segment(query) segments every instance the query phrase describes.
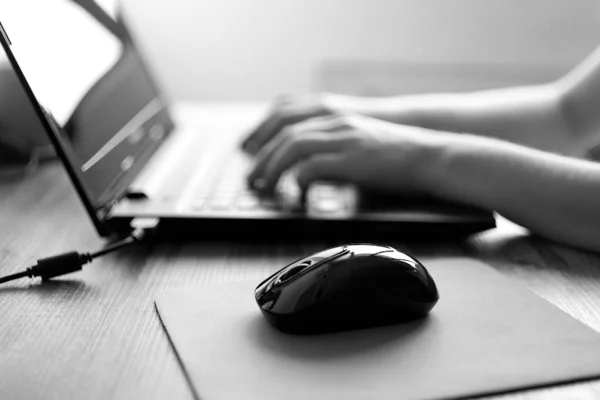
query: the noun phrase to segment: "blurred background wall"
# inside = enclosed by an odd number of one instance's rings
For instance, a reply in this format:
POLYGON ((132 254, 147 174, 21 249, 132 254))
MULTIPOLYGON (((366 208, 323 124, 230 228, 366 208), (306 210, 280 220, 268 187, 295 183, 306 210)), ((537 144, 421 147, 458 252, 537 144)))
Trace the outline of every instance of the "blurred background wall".
POLYGON ((179 100, 264 100, 281 93, 329 90, 369 94, 387 94, 434 90, 468 90, 482 87, 546 81, 559 76, 580 61, 600 43, 600 1, 594 0, 222 0, 121 0, 132 27, 152 68, 170 96, 179 100))
POLYGON ((600 44, 600 2, 595 0, 247 0, 124 0, 125 9, 151 64, 172 97, 179 99, 214 100, 243 99, 267 99, 281 92, 297 92, 321 89, 322 75, 359 69, 402 74, 402 65, 412 65, 412 74, 423 66, 450 65, 458 69, 465 64, 479 64, 483 70, 531 68, 546 71, 542 80, 567 70, 600 44))

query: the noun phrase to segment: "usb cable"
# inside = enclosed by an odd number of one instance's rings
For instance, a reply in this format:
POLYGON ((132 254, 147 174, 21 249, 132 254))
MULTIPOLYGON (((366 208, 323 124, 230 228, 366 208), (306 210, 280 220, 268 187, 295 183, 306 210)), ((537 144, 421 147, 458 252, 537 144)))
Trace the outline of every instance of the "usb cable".
POLYGON ((82 270, 83 265, 90 263, 95 259, 127 246, 143 241, 147 236, 155 231, 159 223, 159 219, 134 219, 130 225, 134 228, 130 235, 119 241, 110 244, 98 251, 90 253, 69 252, 54 256, 37 260, 37 264, 21 272, 0 278, 0 284, 14 280, 26 277, 32 278, 37 277, 41 277, 43 281, 56 277, 82 270))

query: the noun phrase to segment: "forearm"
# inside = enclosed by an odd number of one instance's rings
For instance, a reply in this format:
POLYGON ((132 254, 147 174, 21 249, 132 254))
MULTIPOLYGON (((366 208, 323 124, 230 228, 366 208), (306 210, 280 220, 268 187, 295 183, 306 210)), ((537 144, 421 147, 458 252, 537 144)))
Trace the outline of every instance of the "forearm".
POLYGON ((452 135, 451 139, 438 148, 436 159, 430 170, 428 185, 433 193, 443 198, 460 201, 493 210, 534 232, 554 240, 595 251, 600 251, 600 165, 594 163, 551 154, 496 140, 465 135, 452 135))
POLYGON ((382 98, 364 98, 358 104, 358 112, 372 117, 406 125, 413 125, 436 130, 455 132, 464 132, 493 137, 548 151, 567 154, 576 154, 580 153, 570 128, 567 124, 563 114, 562 99, 558 85, 541 85, 535 86, 452 94, 429 94, 382 98))

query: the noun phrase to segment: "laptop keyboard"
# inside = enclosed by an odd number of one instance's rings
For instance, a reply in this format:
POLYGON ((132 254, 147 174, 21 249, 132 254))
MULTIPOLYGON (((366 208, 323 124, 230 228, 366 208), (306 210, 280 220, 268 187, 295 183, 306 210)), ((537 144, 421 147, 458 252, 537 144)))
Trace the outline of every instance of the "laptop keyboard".
POLYGON ((206 214, 233 214, 262 215, 281 212, 292 213, 301 211, 316 216, 327 216, 336 217, 348 215, 355 212, 356 202, 356 193, 348 188, 324 183, 313 185, 306 195, 306 202, 304 203, 295 179, 295 173, 293 169, 283 174, 278 183, 275 196, 267 197, 259 196, 247 186, 246 178, 254 162, 252 158, 238 150, 237 143, 228 143, 228 140, 218 140, 210 144, 205 142, 203 152, 196 157, 204 157, 211 156, 212 160, 204 165, 201 174, 201 178, 194 188, 187 204, 191 211, 206 214))
POLYGON ((285 173, 278 182, 275 197, 261 197, 247 187, 246 178, 252 165, 252 160, 245 155, 235 151, 228 156, 218 157, 216 162, 209 167, 211 178, 204 180, 202 185, 195 191, 191 204, 191 208, 194 212, 225 214, 250 214, 262 211, 291 213, 302 212, 317 217, 347 217, 356 213, 357 201, 357 194, 355 188, 345 185, 338 185, 322 183, 312 185, 306 195, 306 199, 304 203, 295 179, 295 172, 291 170, 285 173))
POLYGON ((277 202, 272 198, 261 198, 247 187, 246 177, 252 165, 252 161, 244 155, 235 150, 216 159, 209 167, 206 177, 195 191, 190 206, 194 211, 243 212, 249 212, 264 209, 277 209, 277 202))
POLYGON ((220 190, 213 193, 198 193, 191 203, 191 208, 195 211, 213 211, 230 212, 234 211, 243 212, 254 211, 267 208, 272 209, 276 209, 276 202, 272 199, 262 199, 247 190, 241 189, 236 191, 226 190, 220 190))

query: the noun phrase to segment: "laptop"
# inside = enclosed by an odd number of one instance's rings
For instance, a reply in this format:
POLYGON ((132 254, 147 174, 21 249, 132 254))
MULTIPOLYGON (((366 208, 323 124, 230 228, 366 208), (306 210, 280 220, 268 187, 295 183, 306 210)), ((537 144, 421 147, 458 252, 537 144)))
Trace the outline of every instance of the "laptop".
POLYGON ((246 109, 221 107, 219 112, 198 108, 195 123, 181 123, 172 117, 174 107, 164 95, 150 72, 115 0, 20 0, 2 5, 0 42, 46 130, 92 222, 101 236, 127 235, 131 230, 132 222, 150 218, 160 221, 160 231, 170 237, 179 235, 231 239, 302 239, 367 240, 383 235, 400 239, 455 237, 474 233, 496 226, 493 213, 469 206, 425 198, 391 197, 374 193, 367 193, 349 185, 338 185, 326 182, 313 184, 305 195, 299 194, 291 172, 281 179, 277 197, 261 198, 247 188, 245 177, 253 162, 252 157, 242 151, 241 142, 264 115, 266 108, 246 109))

